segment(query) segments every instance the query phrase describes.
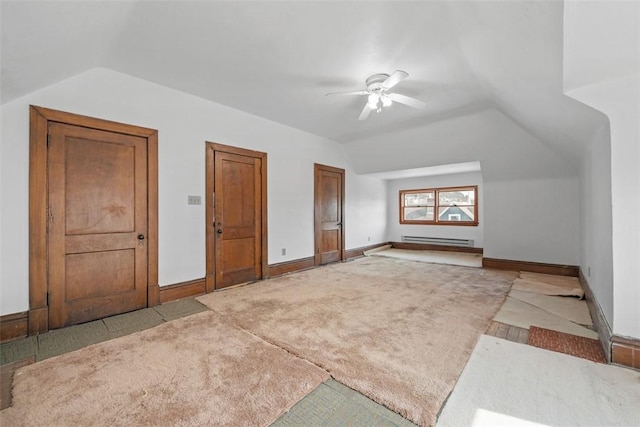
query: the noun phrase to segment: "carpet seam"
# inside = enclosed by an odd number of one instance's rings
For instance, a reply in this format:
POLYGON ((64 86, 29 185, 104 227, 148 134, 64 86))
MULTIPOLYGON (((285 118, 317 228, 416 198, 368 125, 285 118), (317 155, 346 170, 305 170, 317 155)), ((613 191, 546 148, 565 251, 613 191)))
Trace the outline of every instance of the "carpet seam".
MULTIPOLYGON (((321 366, 303 357, 294 353, 287 349, 268 340, 264 337, 262 337, 252 332, 239 324, 234 320, 230 323, 235 327, 253 337, 275 348, 279 349, 296 358, 300 360, 304 361, 321 370, 326 373, 329 377, 334 379, 328 370, 321 366)), ((270 421, 268 425, 272 424, 285 414, 289 412, 296 404, 302 400, 320 385, 318 385, 312 390, 302 396, 299 400, 295 402, 290 406, 286 408, 283 412, 277 415, 274 419, 270 421)), ((319 384, 323 384, 328 380, 326 380, 319 384)), ((215 310, 209 309, 212 311, 217 313, 215 310)))
MULTIPOLYGON (((486 324, 485 328, 479 328, 474 340, 474 344, 457 374, 454 382, 444 397, 442 404, 438 407, 431 422, 436 422, 440 415, 451 392, 457 383, 468 362, 474 347, 485 333, 493 319, 503 305, 517 278, 517 274, 513 273, 504 275, 500 274, 496 277, 487 274, 485 269, 466 266, 460 266, 391 258, 378 256, 370 256, 355 260, 353 264, 367 259, 371 261, 384 261, 396 264, 410 266, 416 264, 421 264, 435 267, 440 266, 446 269, 458 269, 479 274, 483 284, 486 280, 491 284, 505 286, 499 293, 498 299, 494 300, 496 305, 492 313, 487 313, 486 324)), ((337 379, 332 375, 333 371, 331 364, 325 366, 320 362, 309 360, 304 352, 299 354, 296 346, 290 347, 289 342, 276 339, 272 341, 271 335, 261 336, 259 331, 255 331, 250 324, 246 327, 241 326, 238 322, 243 322, 243 319, 236 316, 223 314, 229 323, 262 341, 282 350, 298 359, 303 360, 323 370, 332 378, 337 379)), ((362 395, 398 414, 408 421, 427 423, 427 421, 420 418, 424 414, 421 412, 409 417, 409 408, 398 406, 390 401, 380 402, 377 394, 370 395, 362 391, 360 387, 354 386, 350 378, 345 378, 347 382, 337 381, 346 386, 355 390, 362 395)), ((205 303, 212 311, 217 311, 210 304, 205 303)), ((299 273, 291 273, 292 277, 299 273)), ((449 271, 444 269, 443 274, 449 271)), ((425 412, 426 416, 432 416, 425 412)), ((224 312, 224 306, 223 309, 220 313, 224 312)))
MULTIPOLYGON (((250 335, 276 348, 280 349, 293 356, 301 360, 305 361, 318 368, 324 371, 328 375, 332 378, 334 377, 331 374, 328 369, 297 354, 293 352, 288 349, 268 340, 268 339, 257 334, 244 327, 239 324, 234 320, 232 323, 233 326, 250 335)), ((215 310, 210 310, 216 312, 215 310)))
MULTIPOLYGON (((397 414, 406 420, 415 424, 415 422, 411 420, 401 413, 396 409, 392 408, 370 396, 341 382, 333 376, 329 370, 323 366, 289 350, 251 331, 240 325, 233 320, 232 325, 254 337, 274 347, 282 350, 294 357, 307 362, 325 372, 330 378, 362 395, 363 396, 397 414)), ((284 412, 274 419, 274 421, 276 420, 289 411, 292 408, 288 408, 284 412)), ((444 406, 444 403, 439 410, 438 417, 444 406)), ((299 402, 295 402, 294 405, 298 403, 299 402)))

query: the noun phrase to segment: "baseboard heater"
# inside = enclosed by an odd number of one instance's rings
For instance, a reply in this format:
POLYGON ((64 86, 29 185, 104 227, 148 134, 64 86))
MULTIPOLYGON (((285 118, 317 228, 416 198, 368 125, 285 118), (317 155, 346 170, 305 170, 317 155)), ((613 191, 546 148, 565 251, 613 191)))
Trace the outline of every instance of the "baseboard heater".
POLYGON ((430 244, 441 245, 453 246, 468 247, 474 247, 474 239, 465 239, 445 238, 433 237, 411 236, 405 236, 401 236, 403 242, 430 244))

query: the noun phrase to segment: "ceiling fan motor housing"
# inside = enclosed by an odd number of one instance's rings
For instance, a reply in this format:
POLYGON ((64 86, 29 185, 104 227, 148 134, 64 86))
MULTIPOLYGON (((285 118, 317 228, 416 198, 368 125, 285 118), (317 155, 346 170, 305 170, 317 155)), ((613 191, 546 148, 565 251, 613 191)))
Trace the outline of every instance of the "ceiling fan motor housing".
POLYGON ((376 74, 371 76, 366 80, 367 90, 372 93, 379 92, 383 90, 382 83, 386 81, 390 76, 387 74, 376 74))

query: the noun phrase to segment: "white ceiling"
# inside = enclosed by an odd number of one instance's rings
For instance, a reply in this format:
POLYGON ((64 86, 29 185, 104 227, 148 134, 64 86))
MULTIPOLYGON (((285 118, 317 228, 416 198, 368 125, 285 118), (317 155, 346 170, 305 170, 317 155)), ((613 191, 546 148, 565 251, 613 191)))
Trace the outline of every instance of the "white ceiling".
POLYGON ((398 170, 385 172, 371 173, 367 175, 387 180, 405 179, 410 178, 442 175, 463 173, 476 172, 481 171, 481 165, 479 161, 475 161, 471 162, 459 163, 435 166, 398 170))
POLYGON ((332 1, 224 1, 1 1, 2 49, 1 99, 2 104, 95 67, 105 67, 195 95, 225 105, 343 143, 389 134, 392 141, 392 132, 494 108, 565 157, 574 157, 604 116, 563 95, 563 1, 382 1, 378 2, 332 1), (390 73, 399 68, 408 72, 410 77, 396 86, 396 91, 422 100, 429 106, 423 112, 398 104, 364 121, 356 120, 366 99, 359 97, 325 97, 324 93, 363 89, 366 77, 376 73, 390 73))

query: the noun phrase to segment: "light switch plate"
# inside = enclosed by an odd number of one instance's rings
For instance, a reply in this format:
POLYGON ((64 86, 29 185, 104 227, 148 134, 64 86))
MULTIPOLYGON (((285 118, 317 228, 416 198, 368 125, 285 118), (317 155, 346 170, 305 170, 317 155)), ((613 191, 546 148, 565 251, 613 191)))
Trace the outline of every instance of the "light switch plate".
POLYGON ((191 205, 200 205, 201 203, 201 196, 192 195, 188 195, 188 204, 191 205))

